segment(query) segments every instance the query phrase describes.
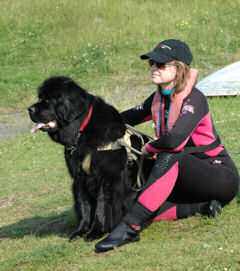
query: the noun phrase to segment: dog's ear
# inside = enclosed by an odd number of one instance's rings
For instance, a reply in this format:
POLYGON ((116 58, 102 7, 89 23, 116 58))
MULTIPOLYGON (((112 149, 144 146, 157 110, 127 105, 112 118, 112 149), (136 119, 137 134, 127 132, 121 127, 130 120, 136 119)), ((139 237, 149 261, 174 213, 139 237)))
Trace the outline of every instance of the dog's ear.
POLYGON ((72 118, 73 118, 72 113, 73 115, 73 109, 70 108, 73 106, 71 106, 69 101, 68 98, 62 97, 61 98, 58 102, 56 108, 56 115, 57 115, 59 119, 58 121, 60 121, 60 120, 64 123, 70 123, 72 118))
POLYGON ((57 112, 56 112, 59 117, 65 122, 70 123, 75 119, 79 117, 87 111, 90 105, 89 98, 90 95, 83 89, 77 85, 72 81, 68 81, 70 82, 67 82, 63 89, 62 95, 58 102, 56 109, 57 112))

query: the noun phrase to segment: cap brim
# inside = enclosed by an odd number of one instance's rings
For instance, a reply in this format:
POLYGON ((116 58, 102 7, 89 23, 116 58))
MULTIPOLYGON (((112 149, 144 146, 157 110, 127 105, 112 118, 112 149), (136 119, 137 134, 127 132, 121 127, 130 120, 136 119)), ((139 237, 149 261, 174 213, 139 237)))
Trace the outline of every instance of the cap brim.
POLYGON ((164 63, 174 60, 174 58, 172 58, 172 57, 165 54, 161 54, 158 52, 152 51, 154 52, 150 52, 146 54, 140 56, 140 58, 144 60, 149 59, 151 59, 155 61, 156 62, 160 63, 164 63))

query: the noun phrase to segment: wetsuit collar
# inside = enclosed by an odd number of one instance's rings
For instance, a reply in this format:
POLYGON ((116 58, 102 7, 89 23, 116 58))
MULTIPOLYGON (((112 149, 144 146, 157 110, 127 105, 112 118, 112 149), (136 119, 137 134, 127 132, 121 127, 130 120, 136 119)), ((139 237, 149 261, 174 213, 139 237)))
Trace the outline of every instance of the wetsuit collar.
POLYGON ((174 88, 164 91, 161 87, 160 90, 163 95, 167 95, 171 94, 174 90, 176 88, 174 88))

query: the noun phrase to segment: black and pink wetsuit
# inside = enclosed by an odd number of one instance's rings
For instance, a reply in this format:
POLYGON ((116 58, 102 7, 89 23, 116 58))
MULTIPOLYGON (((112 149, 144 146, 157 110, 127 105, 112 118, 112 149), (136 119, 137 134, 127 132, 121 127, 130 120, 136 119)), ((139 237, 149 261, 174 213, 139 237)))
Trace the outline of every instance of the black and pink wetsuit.
POLYGON ((136 107, 123 112, 122 113, 125 122, 133 126, 149 120, 153 120, 157 139, 148 143, 146 147, 147 151, 159 154, 154 164, 150 175, 138 199, 126 219, 135 220, 130 222, 136 225, 150 219, 150 215, 155 220, 173 220, 190 216, 199 213, 204 214, 204 210, 210 201, 214 199, 222 203, 223 206, 230 202, 236 195, 239 187, 239 177, 238 172, 228 153, 220 142, 219 137, 214 127, 210 114, 206 97, 197 89, 194 87, 188 96, 183 100, 179 114, 173 126, 168 131, 168 117, 171 110, 171 102, 168 96, 160 95, 160 99, 156 100, 156 93, 154 93, 140 105, 136 107), (219 143, 208 150, 200 152, 202 146, 210 146, 215 142, 219 143), (190 154, 187 150, 191 147, 190 154))

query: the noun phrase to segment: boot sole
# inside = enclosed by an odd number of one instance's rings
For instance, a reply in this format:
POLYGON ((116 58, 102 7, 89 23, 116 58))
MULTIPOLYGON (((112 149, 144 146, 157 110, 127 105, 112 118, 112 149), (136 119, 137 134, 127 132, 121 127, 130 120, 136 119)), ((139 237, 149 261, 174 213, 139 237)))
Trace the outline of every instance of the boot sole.
MULTIPOLYGON (((131 240, 123 242, 119 242, 113 245, 114 246, 103 247, 105 246, 101 247, 96 247, 95 245, 95 251, 96 253, 107 252, 107 251, 115 249, 117 247, 123 246, 124 245, 128 243, 136 242, 140 240, 140 236, 139 235, 137 236, 131 240)), ((117 242, 116 240, 115 242, 117 242)))

